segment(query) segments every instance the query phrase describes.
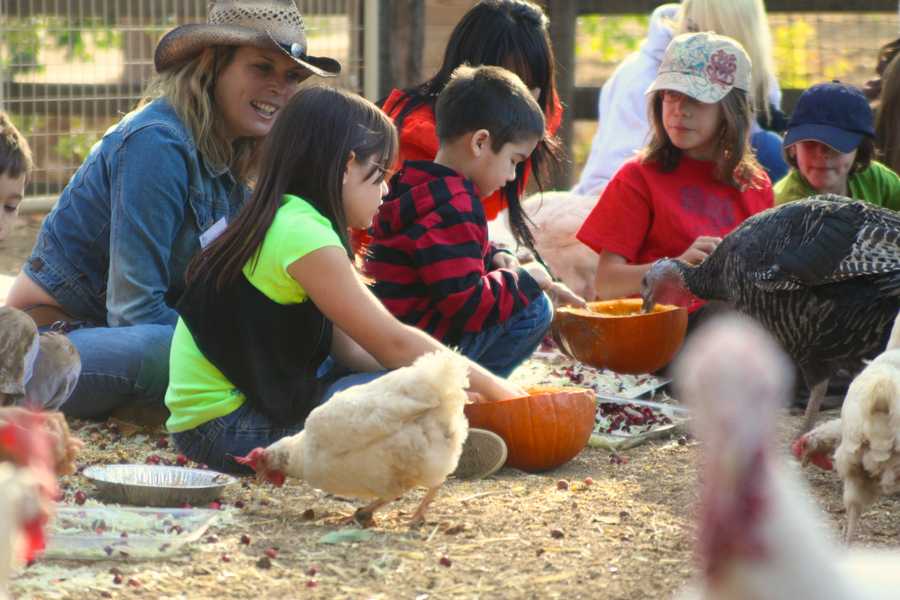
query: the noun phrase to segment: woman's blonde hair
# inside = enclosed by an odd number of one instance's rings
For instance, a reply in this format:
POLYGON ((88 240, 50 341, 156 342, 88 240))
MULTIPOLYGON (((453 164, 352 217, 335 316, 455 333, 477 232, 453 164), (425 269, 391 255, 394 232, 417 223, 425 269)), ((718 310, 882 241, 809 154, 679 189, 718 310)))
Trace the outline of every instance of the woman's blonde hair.
MULTIPOLYGON (((742 190, 754 186, 760 181, 764 171, 756 159, 750 145, 750 131, 752 120, 752 108, 748 95, 738 88, 734 88, 717 103, 721 108, 722 119, 717 132, 715 154, 716 158, 715 177, 720 182, 742 190)), ((663 122, 663 100, 664 90, 657 90, 651 96, 649 106, 649 119, 651 126, 651 139, 641 153, 641 163, 655 163, 662 172, 671 172, 677 168, 684 152, 674 145, 665 129, 663 122)))
POLYGON ((140 102, 139 107, 161 97, 168 100, 190 132, 199 152, 208 166, 216 170, 227 168, 237 180, 246 184, 252 178, 261 138, 240 138, 231 142, 227 137, 223 120, 216 107, 214 93, 217 80, 224 69, 231 63, 238 48, 234 46, 214 46, 203 50, 197 57, 157 75, 149 84, 140 102))
POLYGON ((728 36, 738 41, 745 49, 751 61, 752 68, 753 104, 755 110, 760 111, 767 119, 770 115, 769 100, 770 87, 775 78, 775 70, 772 52, 773 46, 767 15, 763 0, 683 0, 676 28, 676 34, 691 32, 712 31, 718 34, 728 36))

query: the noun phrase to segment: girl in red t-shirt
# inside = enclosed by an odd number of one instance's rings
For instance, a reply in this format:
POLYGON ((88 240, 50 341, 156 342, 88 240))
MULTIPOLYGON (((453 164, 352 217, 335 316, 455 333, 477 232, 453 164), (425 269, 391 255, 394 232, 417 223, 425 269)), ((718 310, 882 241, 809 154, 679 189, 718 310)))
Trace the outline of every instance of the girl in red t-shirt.
MULTIPOLYGON (((433 160, 438 150, 434 110, 437 97, 449 81, 451 75, 461 64, 502 66, 517 74, 532 92, 544 112, 547 132, 528 160, 518 164, 516 179, 490 196, 482 199, 486 218, 491 220, 508 205, 511 232, 520 244, 533 248, 533 239, 519 202, 532 173, 540 189, 549 166, 558 163, 562 151, 554 136, 560 125, 563 110, 556 91, 554 57, 548 33, 548 20, 540 6, 527 0, 491 0, 480 2, 466 13, 451 33, 440 70, 428 81, 404 90, 395 89, 380 105, 394 121, 400 137, 399 160, 433 160)), ((358 247, 366 236, 354 231, 354 245, 358 247)))
MULTIPOLYGON (((623 164, 608 184, 576 237, 600 255, 595 285, 598 300, 638 294, 643 275, 656 259, 672 256, 695 265, 711 253, 725 235, 750 216, 774 205, 771 183, 749 148, 749 134, 753 112, 748 94, 751 90, 751 63, 742 46, 730 38, 709 33, 677 35, 668 46, 654 83, 648 88, 652 137, 640 156, 623 164)), ((699 309, 699 301, 688 310, 699 309)))

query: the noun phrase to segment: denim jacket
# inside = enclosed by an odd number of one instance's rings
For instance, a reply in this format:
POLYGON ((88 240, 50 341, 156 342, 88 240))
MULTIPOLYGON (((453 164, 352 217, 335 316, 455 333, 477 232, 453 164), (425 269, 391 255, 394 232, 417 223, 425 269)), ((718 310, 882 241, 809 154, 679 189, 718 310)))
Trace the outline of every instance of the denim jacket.
POLYGON ((174 325, 178 316, 172 307, 184 288, 184 273, 188 263, 200 247, 200 235, 223 218, 230 222, 247 197, 247 188, 235 182, 229 170, 211 170, 199 154, 190 133, 167 100, 159 99, 128 115, 106 132, 68 183, 54 209, 45 220, 25 272, 49 292, 72 316, 113 327, 149 323, 174 325))

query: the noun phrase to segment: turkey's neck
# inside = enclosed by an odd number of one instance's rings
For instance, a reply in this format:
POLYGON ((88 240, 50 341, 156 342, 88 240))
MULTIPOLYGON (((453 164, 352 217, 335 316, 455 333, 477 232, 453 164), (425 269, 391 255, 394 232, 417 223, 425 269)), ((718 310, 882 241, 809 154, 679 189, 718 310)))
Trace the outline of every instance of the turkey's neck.
POLYGON ((679 267, 686 286, 693 295, 703 300, 729 301, 731 297, 730 293, 721 283, 721 270, 718 263, 721 260, 717 254, 713 254, 702 263, 694 267, 679 263, 679 267))

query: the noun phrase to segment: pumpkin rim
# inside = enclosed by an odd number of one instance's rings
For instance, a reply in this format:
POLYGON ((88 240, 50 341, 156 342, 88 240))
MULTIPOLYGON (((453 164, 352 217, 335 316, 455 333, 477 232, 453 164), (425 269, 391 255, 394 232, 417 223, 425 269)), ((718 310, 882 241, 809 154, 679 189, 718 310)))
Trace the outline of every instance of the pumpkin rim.
MULTIPOLYGON (((678 305, 657 303, 654 310, 648 313, 639 312, 628 314, 613 314, 601 313, 585 308, 569 306, 563 306, 556 309, 555 313, 565 313, 578 318, 597 319, 635 319, 653 317, 657 315, 680 311, 687 312, 687 308, 678 305)), ((588 305, 598 305, 618 303, 638 305, 642 305, 643 301, 638 298, 620 298, 600 301, 588 302, 588 305)))
POLYGON ((530 393, 524 396, 519 396, 505 399, 482 402, 477 402, 469 403, 465 406, 486 406, 490 405, 495 406, 504 403, 509 403, 538 398, 542 396, 565 394, 574 394, 579 395, 587 393, 596 403, 596 392, 592 388, 580 387, 533 386, 528 386, 527 390, 533 389, 542 390, 537 393, 530 393))

